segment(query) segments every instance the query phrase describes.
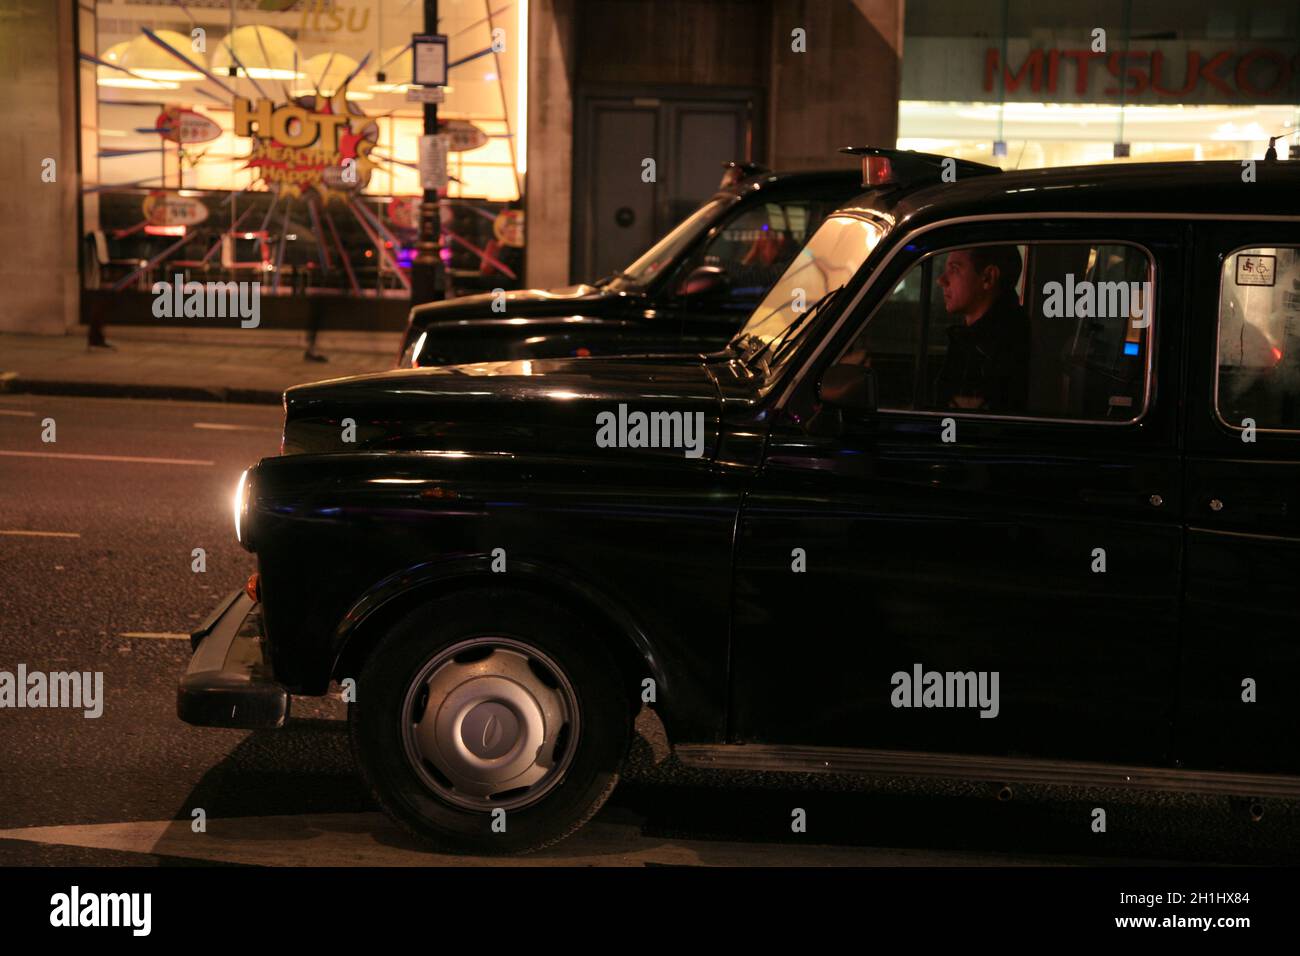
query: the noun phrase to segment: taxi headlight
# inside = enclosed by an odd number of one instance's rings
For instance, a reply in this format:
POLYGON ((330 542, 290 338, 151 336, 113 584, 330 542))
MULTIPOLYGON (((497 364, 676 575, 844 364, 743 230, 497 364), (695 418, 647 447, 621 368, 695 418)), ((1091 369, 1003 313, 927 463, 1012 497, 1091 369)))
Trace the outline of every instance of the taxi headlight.
POLYGON ((233 507, 235 530, 237 541, 247 550, 252 550, 249 541, 249 520, 252 492, 251 467, 241 474, 233 499, 233 507))
POLYGON ((425 329, 412 344, 408 346, 399 360, 399 367, 406 368, 413 368, 417 367, 429 332, 425 329))

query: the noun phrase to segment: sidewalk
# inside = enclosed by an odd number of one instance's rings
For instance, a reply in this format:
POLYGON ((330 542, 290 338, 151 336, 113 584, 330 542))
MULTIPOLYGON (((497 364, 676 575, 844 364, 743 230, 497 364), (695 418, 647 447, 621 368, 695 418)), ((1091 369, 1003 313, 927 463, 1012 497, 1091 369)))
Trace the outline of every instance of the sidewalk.
POLYGON ((389 369, 393 366, 399 341, 397 333, 373 338, 367 351, 355 348, 345 351, 332 349, 328 333, 321 334, 319 348, 329 359, 328 363, 305 362, 300 336, 269 338, 257 345, 186 341, 161 341, 138 338, 111 337, 118 350, 87 349, 85 335, 43 336, 0 332, 0 392, 262 403, 278 404, 285 389, 295 384, 389 369))

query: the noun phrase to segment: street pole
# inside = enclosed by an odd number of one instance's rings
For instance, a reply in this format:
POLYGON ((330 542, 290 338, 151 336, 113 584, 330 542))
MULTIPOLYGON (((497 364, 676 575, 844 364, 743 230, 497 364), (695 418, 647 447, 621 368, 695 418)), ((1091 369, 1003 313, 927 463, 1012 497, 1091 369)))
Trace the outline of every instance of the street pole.
MULTIPOLYGON (((439 199, 437 189, 424 189, 420 211, 420 222, 416 256, 412 259, 411 282, 411 306, 443 298, 437 286, 442 265, 439 257, 441 236, 439 199)), ((438 0, 424 0, 424 27, 426 34, 438 33, 438 0)), ((427 102, 423 104, 425 136, 438 134, 437 103, 427 102)))

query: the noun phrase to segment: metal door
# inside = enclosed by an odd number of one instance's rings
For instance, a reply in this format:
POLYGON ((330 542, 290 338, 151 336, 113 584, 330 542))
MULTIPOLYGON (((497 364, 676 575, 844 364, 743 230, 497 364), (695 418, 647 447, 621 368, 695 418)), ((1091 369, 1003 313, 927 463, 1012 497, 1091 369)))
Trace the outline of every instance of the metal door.
POLYGON ((574 206, 574 278, 589 281, 622 269, 717 190, 725 162, 746 158, 754 96, 749 93, 695 96, 651 93, 646 95, 614 94, 581 95, 575 153, 574 206))

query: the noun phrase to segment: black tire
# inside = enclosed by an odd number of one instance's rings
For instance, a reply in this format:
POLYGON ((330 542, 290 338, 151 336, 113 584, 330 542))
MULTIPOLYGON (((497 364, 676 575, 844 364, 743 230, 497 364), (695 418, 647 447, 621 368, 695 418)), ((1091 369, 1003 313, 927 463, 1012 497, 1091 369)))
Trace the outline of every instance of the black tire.
POLYGON ((563 608, 534 595, 494 588, 455 593, 418 607, 399 620, 370 652, 357 679, 356 700, 349 705, 349 725, 354 757, 379 806, 402 827, 434 849, 444 852, 497 855, 529 853, 556 843, 575 832, 595 814, 614 789, 629 745, 632 725, 623 681, 611 653, 582 621, 563 608), (531 804, 506 811, 504 832, 494 832, 492 810, 460 807, 431 787, 408 758, 402 730, 408 690, 424 668, 447 649, 467 640, 485 637, 505 638, 539 651, 561 670, 571 687, 579 716, 576 741, 567 739, 563 750, 571 752, 566 769, 550 778, 549 788, 531 804))

